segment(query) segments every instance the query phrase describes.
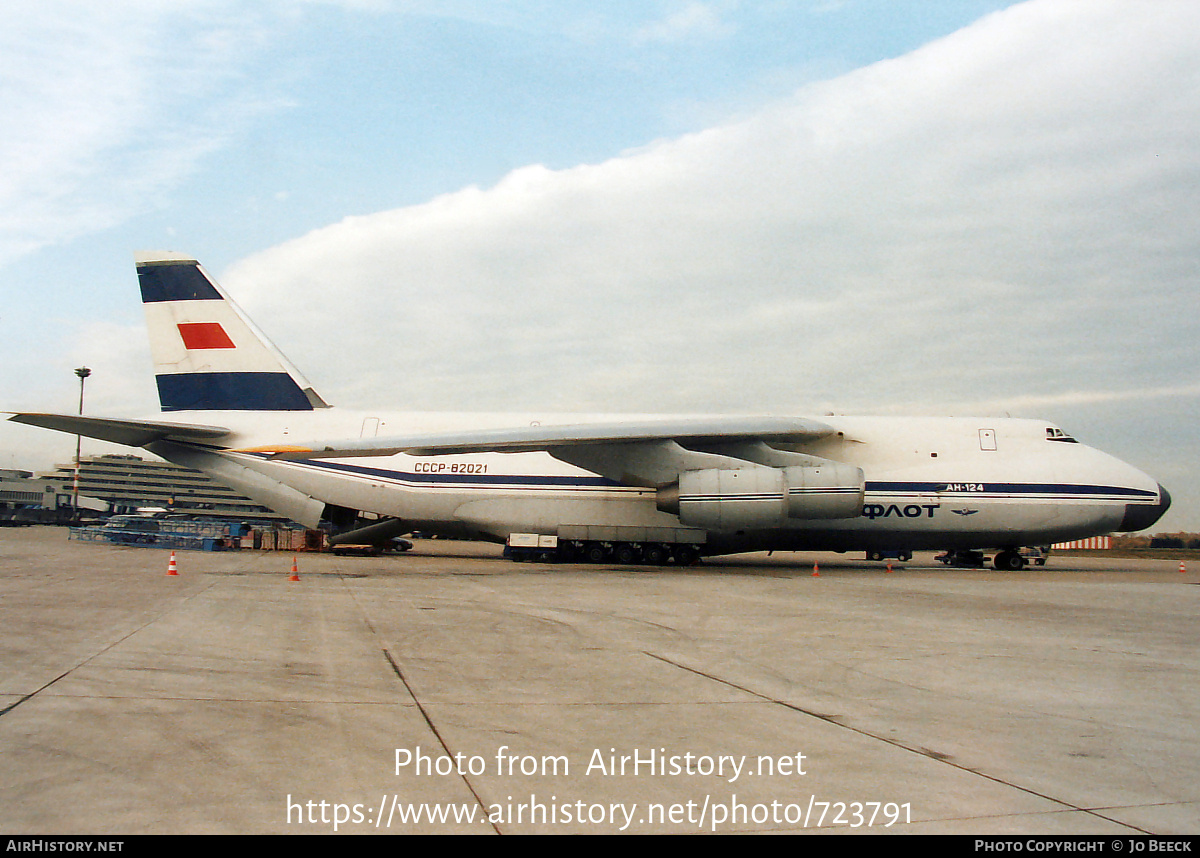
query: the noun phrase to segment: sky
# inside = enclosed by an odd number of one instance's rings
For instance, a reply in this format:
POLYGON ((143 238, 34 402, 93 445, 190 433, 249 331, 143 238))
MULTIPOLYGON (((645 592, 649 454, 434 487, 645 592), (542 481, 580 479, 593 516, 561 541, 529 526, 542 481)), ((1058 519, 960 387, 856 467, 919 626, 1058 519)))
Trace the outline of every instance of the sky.
MULTIPOLYGON (((1155 531, 1200 530, 1200 329, 1200 6, 1190 0, 940 0, 651 0, 603 3, 479 0, 122 0, 9 2, 0 47, 0 322, 3 332, 0 409, 75 411, 78 365, 88 365, 87 412, 118 417, 158 411, 131 255, 138 250, 178 250, 198 257, 331 404, 349 407, 471 411, 980 415, 1042 418, 1154 475, 1176 500, 1155 531)), ((41 470, 73 456, 74 439, 42 430, 0 423, 0 467, 41 470)), ((84 453, 117 449, 84 440, 84 453)))

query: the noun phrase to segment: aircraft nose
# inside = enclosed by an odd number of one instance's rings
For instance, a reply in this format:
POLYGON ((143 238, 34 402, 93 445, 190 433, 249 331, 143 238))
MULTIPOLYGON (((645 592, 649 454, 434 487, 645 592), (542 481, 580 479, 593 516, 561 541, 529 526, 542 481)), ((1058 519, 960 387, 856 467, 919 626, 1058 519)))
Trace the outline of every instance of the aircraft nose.
POLYGON ((1161 519, 1171 505, 1171 498, 1168 491, 1159 483, 1157 487, 1160 500, 1155 504, 1126 504, 1126 511, 1118 531, 1123 532, 1139 531, 1149 528, 1161 519))

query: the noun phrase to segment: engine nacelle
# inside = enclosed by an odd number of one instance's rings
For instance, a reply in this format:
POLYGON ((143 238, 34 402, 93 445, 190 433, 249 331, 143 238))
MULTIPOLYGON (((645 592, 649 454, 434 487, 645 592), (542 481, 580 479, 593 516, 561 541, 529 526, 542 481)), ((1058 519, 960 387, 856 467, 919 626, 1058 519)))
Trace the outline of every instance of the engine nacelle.
POLYGON ((717 531, 775 528, 788 525, 789 520, 848 518, 860 516, 863 505, 865 485, 862 469, 840 463, 831 462, 816 466, 794 466, 781 469, 759 466, 736 469, 709 469, 683 472, 678 482, 658 489, 657 507, 677 515, 685 526, 717 531))
POLYGON ((797 519, 829 519, 852 518, 861 515, 865 494, 865 475, 859 467, 837 462, 828 462, 817 466, 792 466, 784 469, 788 490, 788 516, 797 519))

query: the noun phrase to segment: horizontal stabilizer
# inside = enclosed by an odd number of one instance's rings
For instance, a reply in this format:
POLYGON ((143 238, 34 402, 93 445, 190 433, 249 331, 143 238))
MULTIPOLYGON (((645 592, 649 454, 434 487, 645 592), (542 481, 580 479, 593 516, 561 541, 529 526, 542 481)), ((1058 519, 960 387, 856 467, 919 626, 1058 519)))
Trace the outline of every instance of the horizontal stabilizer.
POLYGON ((231 433, 227 428, 204 425, 45 413, 16 413, 9 420, 30 425, 134 447, 142 447, 154 442, 165 440, 201 442, 213 441, 231 433))
POLYGON ((325 503, 288 485, 271 475, 262 473, 246 465, 257 463, 254 459, 249 463, 238 461, 221 451, 204 450, 193 445, 165 441, 151 444, 147 449, 152 453, 176 464, 202 472, 234 490, 308 528, 318 527, 325 503))
POLYGON ((307 459, 385 456, 403 453, 414 455, 442 455, 487 452, 517 452, 544 451, 571 446, 634 443, 656 440, 671 440, 690 443, 715 444, 742 441, 809 442, 834 433, 834 428, 818 421, 802 418, 768 417, 727 417, 723 418, 680 418, 674 420, 516 427, 509 429, 438 433, 329 442, 290 443, 286 449, 257 448, 254 452, 272 452, 280 459, 307 459))

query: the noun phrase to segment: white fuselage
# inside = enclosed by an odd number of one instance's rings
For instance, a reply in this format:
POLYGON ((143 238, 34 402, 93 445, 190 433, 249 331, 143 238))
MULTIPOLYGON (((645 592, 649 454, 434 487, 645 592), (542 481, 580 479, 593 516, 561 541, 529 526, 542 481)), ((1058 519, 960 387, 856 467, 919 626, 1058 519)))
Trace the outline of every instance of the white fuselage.
MULTIPOLYGON (((1067 437, 1047 422, 1026 419, 954 418, 823 417, 837 434, 785 449, 859 467, 865 475, 865 499, 859 516, 833 519, 790 519, 780 526, 708 530, 706 552, 715 553, 762 548, 784 549, 984 548, 1044 544, 1122 530, 1132 508, 1163 509, 1165 495, 1153 479, 1129 465, 1067 437)), ((680 519, 657 506, 655 487, 623 485, 539 452, 469 454, 286 461, 265 454, 228 451, 324 438, 356 439, 410 433, 613 421, 612 415, 380 414, 321 409, 311 412, 220 413, 182 411, 171 416, 182 421, 230 426, 237 434, 222 440, 221 457, 313 499, 312 511, 325 504, 400 518, 416 529, 477 534, 501 541, 513 532, 555 533, 565 527, 680 528, 680 519)), ((180 445, 160 445, 154 452, 209 471, 195 455, 180 455, 180 445)))

